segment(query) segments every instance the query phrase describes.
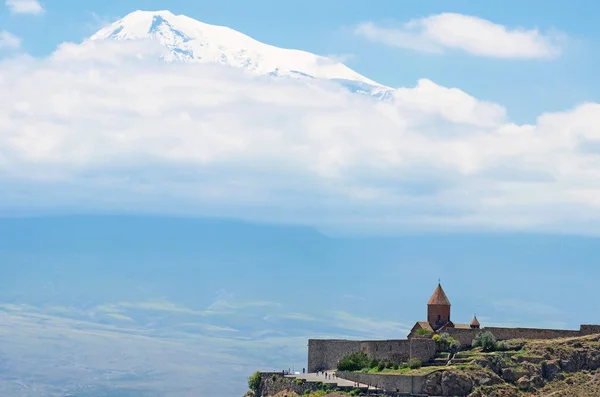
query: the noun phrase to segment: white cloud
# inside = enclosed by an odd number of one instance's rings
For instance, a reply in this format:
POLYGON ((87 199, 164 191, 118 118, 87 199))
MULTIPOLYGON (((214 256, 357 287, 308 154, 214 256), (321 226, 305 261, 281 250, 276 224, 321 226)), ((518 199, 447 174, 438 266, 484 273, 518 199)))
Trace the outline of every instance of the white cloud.
POLYGON ((349 92, 331 83, 256 77, 219 65, 165 64, 154 60, 157 49, 148 43, 96 42, 81 46, 63 45, 51 58, 40 60, 23 57, 0 62, 0 142, 0 208, 3 212, 59 210, 79 211, 98 210, 137 211, 235 217, 263 221, 304 223, 329 230, 470 229, 553 230, 597 233, 600 229, 600 201, 597 194, 600 178, 599 148, 600 104, 588 103, 564 112, 541 114, 534 125, 512 124, 502 106, 477 99, 456 88, 442 87, 429 80, 420 80, 415 87, 398 89, 392 102, 381 102, 349 92))
POLYGON ((6 31, 0 31, 0 50, 5 49, 15 49, 20 47, 21 43, 21 39, 18 37, 6 31))
POLYGON ((39 14, 43 14, 45 11, 42 5, 36 0, 6 0, 6 5, 12 13, 21 14, 33 14, 37 15, 39 14))
POLYGON ((410 49, 422 52, 441 53, 448 49, 459 50, 475 55, 486 57, 501 58, 529 59, 538 58, 553 58, 560 54, 559 44, 564 38, 559 34, 542 34, 536 29, 509 28, 481 18, 453 13, 440 14, 414 20, 397 27, 383 27, 371 22, 362 23, 356 27, 355 33, 373 41, 381 42, 390 46, 410 49))

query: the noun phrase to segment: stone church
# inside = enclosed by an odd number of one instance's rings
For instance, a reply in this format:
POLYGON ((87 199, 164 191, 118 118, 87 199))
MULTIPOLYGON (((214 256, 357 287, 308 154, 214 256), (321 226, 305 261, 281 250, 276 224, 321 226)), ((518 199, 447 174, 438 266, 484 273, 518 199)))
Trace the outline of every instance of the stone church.
POLYGON ((451 304, 440 283, 438 285, 430 299, 427 306, 427 321, 417 322, 412 329, 409 337, 414 335, 420 329, 424 329, 432 332, 441 332, 448 331, 450 328, 455 329, 480 329, 480 323, 475 315, 470 324, 456 324, 451 321, 451 304))

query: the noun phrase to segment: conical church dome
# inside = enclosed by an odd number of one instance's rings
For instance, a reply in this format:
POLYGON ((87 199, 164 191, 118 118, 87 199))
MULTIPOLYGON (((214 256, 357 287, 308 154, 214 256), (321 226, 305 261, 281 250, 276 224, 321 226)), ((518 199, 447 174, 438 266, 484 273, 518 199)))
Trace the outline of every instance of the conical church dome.
POLYGON ((439 283, 436 289, 430 299, 428 303, 428 305, 443 305, 450 306, 451 304, 442 287, 439 283))

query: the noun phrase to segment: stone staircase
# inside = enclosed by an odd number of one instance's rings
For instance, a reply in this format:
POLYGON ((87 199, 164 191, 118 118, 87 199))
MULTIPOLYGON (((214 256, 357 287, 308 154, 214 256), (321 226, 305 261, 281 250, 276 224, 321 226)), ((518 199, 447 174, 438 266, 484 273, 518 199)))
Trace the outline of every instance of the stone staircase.
POLYGON ((473 361, 473 357, 469 355, 462 352, 457 352, 452 358, 450 362, 451 365, 455 365, 468 364, 473 361))
POLYGON ((473 358, 460 352, 453 354, 446 352, 439 352, 428 362, 423 364, 423 366, 439 366, 456 365, 467 364, 471 362, 473 358))
POLYGON ((450 359, 450 353, 444 352, 439 352, 428 362, 423 364, 423 366, 445 366, 448 362, 450 359))

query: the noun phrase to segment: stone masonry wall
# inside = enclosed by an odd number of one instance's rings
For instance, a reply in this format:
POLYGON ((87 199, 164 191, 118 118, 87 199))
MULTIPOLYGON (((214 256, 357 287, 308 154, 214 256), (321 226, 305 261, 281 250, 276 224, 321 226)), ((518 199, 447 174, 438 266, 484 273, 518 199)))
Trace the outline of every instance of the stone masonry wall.
POLYGON ((470 346, 473 340, 480 331, 489 331, 499 340, 522 339, 548 339, 561 338, 576 337, 600 333, 600 326, 594 325, 582 325, 580 331, 572 330, 538 329, 530 328, 513 328, 491 327, 487 327, 480 329, 448 329, 444 331, 449 333, 450 335, 461 343, 461 346, 470 346))
POLYGON ((436 355, 437 351, 437 346, 435 342, 431 339, 425 339, 415 338, 410 340, 410 355, 409 359, 417 359, 424 363, 429 361, 436 355))
POLYGON ((429 361, 436 353, 436 346, 434 341, 430 339, 413 339, 411 340, 358 341, 336 340, 309 340, 308 353, 308 372, 315 372, 323 368, 328 370, 337 369, 338 361, 347 355, 351 353, 362 351, 366 353, 370 358, 374 358, 378 360, 390 360, 400 363, 407 362, 412 358, 416 358, 424 362, 429 361))
POLYGON ((581 336, 596 334, 600 334, 600 325, 581 325, 580 328, 580 332, 581 336))
POLYGON ((374 358, 378 360, 390 360, 398 362, 406 362, 410 357, 410 340, 384 340, 382 341, 360 341, 361 350, 371 358, 374 358))
POLYGON ((490 331, 498 340, 521 339, 549 339, 581 336, 580 331, 568 330, 539 329, 525 328, 509 328, 489 327, 485 327, 483 331, 490 331))
POLYGON ((375 386, 382 388, 386 391, 405 394, 418 394, 422 393, 423 383, 423 376, 386 375, 382 374, 370 374, 354 372, 347 372, 337 371, 336 376, 340 378, 369 385, 375 386))
POLYGON ((308 364, 307 371, 313 373, 318 371, 323 368, 328 369, 335 369, 339 360, 351 353, 358 352, 361 350, 361 341, 335 340, 320 340, 310 339, 308 345, 308 364))
POLYGON ((475 338, 477 334, 484 330, 478 329, 464 329, 450 328, 443 331, 448 333, 461 344, 462 348, 463 347, 471 346, 472 342, 475 338))

